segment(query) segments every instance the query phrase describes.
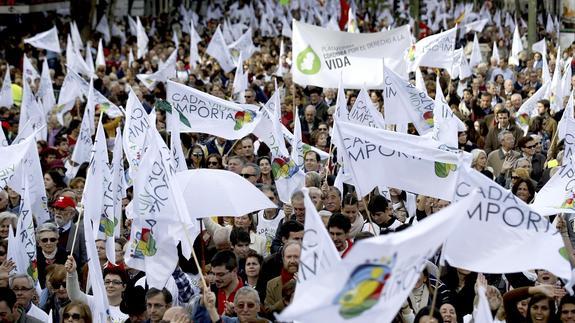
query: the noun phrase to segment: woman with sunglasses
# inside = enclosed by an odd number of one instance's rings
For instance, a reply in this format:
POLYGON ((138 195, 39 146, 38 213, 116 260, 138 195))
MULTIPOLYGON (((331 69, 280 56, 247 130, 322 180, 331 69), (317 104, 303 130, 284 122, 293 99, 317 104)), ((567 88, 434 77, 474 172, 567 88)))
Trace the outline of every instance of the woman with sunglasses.
POLYGON ((81 302, 73 301, 66 306, 63 311, 62 316, 62 323, 70 323, 72 322, 77 323, 92 323, 92 318, 89 306, 81 302))
POLYGON ((204 152, 202 147, 198 145, 194 145, 190 150, 188 156, 188 167, 191 169, 196 169, 205 168, 206 166, 206 160, 204 156, 204 152))
POLYGON ((38 247, 36 252, 37 256, 38 275, 41 288, 46 288, 46 269, 49 265, 58 264, 62 265, 66 262, 67 256, 65 249, 58 246, 59 234, 58 227, 53 223, 47 222, 40 225, 36 230, 36 238, 38 247))
POLYGON ((55 264, 47 267, 46 283, 46 287, 42 292, 40 296, 39 307, 48 314, 51 310, 53 322, 60 322, 61 309, 71 302, 70 301, 67 291, 66 284, 66 270, 64 266, 65 265, 55 264))
POLYGON ((210 153, 206 159, 206 165, 208 169, 223 169, 222 162, 222 156, 216 153, 212 153, 211 155, 210 153))

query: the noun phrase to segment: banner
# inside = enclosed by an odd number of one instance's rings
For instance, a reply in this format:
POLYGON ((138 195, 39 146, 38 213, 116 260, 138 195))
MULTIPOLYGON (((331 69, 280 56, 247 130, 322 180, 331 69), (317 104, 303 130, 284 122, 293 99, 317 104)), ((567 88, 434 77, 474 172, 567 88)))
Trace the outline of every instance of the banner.
POLYGON ((392 187, 445 200, 452 200, 458 174, 461 162, 471 164, 470 155, 429 138, 370 128, 345 122, 338 122, 335 128, 339 135, 338 151, 343 155, 346 171, 351 172, 359 197, 367 195, 374 188, 380 186, 392 187))
POLYGON ((208 94, 187 86, 171 81, 167 81, 167 101, 170 105, 167 116, 168 120, 168 130, 174 132, 197 132, 210 134, 228 139, 240 139, 253 132, 261 119, 261 114, 256 106, 248 105, 240 105, 208 94))
POLYGON ((443 247, 442 258, 452 266, 478 272, 494 274, 499 273, 510 273, 536 269, 545 269, 562 278, 571 279, 571 267, 568 255, 561 236, 552 223, 532 209, 510 191, 502 187, 479 172, 468 167, 463 167, 460 174, 454 196, 455 201, 466 197, 478 188, 481 198, 468 208, 458 214, 462 219, 457 228, 449 236, 443 247))
POLYGON ((353 123, 362 125, 374 128, 385 129, 385 122, 381 113, 377 109, 373 103, 366 89, 362 88, 357 97, 352 108, 349 112, 348 116, 348 120, 353 123))
POLYGON ((444 32, 425 37, 410 47, 406 54, 405 58, 407 61, 409 71, 415 71, 416 68, 420 66, 442 68, 450 70, 453 63, 453 53, 455 46, 456 29, 455 27, 444 32))
POLYGON ((123 135, 123 147, 130 167, 129 172, 131 178, 134 178, 139 165, 141 162, 145 147, 146 139, 146 134, 151 126, 155 128, 155 124, 151 122, 149 117, 133 90, 130 89, 126 106, 126 118, 123 135))
MULTIPOLYGON (((365 88, 383 88, 383 78, 380 72, 383 68, 383 58, 397 58, 399 53, 407 49, 410 45, 411 34, 408 25, 387 31, 383 31, 378 33, 358 34, 335 31, 303 23, 293 20, 293 31, 292 35, 294 64, 292 70, 294 82, 303 86, 308 85, 337 88, 341 74, 345 75, 343 87, 357 89, 365 88)), ((397 72, 403 74, 404 70, 398 68, 397 72)))
POLYGON ((342 261, 332 267, 329 271, 315 277, 310 281, 296 287, 296 296, 291 303, 277 318, 281 321, 316 322, 391 322, 398 312, 418 280, 421 272, 425 267, 428 259, 434 256, 437 250, 446 238, 455 230, 462 219, 460 210, 467 209, 477 197, 477 193, 464 200, 443 209, 434 215, 403 231, 388 235, 383 235, 361 241, 356 244, 342 261))
MULTIPOLYGON (((559 167, 557 171, 535 196, 534 202, 529 206, 542 215, 554 215, 560 213, 575 213, 575 169, 574 161, 570 158, 564 158, 563 165, 559 167)), ((571 144, 575 144, 575 137, 574 133, 567 134, 566 142, 569 140, 571 144)))

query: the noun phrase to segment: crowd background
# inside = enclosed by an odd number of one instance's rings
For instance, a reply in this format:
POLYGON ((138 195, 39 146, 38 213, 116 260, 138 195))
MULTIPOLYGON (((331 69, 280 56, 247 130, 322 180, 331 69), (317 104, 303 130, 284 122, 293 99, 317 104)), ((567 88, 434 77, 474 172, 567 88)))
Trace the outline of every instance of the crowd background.
MULTIPOLYGON (((289 304, 294 293, 305 215, 303 195, 296 192, 288 205, 280 203, 274 186, 269 151, 254 135, 235 141, 198 133, 181 133, 181 139, 188 168, 226 169, 239 174, 261 189, 278 207, 235 218, 205 219, 195 247, 204 263, 201 269, 212 291, 201 291, 196 266, 183 257, 171 280, 163 290, 146 288, 143 278, 146 274, 130 268, 122 260, 130 230, 130 220, 122 221, 122 237, 116 240, 116 264, 107 263, 104 240, 96 241, 113 322, 217 322, 264 322, 289 304)), ((562 144, 556 141, 557 123, 563 112, 551 113, 549 100, 538 102, 538 116, 532 118, 527 135, 517 126, 515 114, 523 102, 542 86, 542 54, 535 52, 522 52, 519 66, 507 65, 513 30, 502 25, 503 35, 491 21, 478 36, 483 49, 483 62, 476 67, 472 76, 463 80, 451 80, 447 71, 421 68, 428 94, 434 98, 437 75, 452 111, 467 125, 467 130, 459 133, 459 148, 473 154, 473 167, 529 203, 560 165, 562 144), (492 42, 498 44, 500 61, 489 60, 492 42)), ((20 209, 20 196, 7 186, 0 193, 0 319, 4 322, 48 322, 50 313, 54 322, 92 322, 90 304, 94 301, 87 286, 87 259, 82 228, 76 225, 85 179, 85 164, 74 178, 66 178, 65 165, 77 141, 85 103, 79 100, 60 125, 53 112, 48 119, 49 140, 37 142, 53 222, 36 225, 39 286, 27 275, 9 275, 14 263, 6 259, 9 226, 15 227, 20 209), (79 233, 74 249, 72 241, 77 229, 79 233)), ((434 317, 435 322, 470 322, 477 301, 476 292, 479 286, 486 286, 490 308, 496 322, 575 322, 575 298, 567 296, 560 280, 545 270, 501 275, 485 275, 447 266, 440 271, 434 261, 430 261, 396 318, 396 322, 427 322, 434 292, 438 295, 434 317)), ((177 32, 179 47, 173 41, 173 30, 183 20, 178 5, 157 16, 139 17, 149 32, 149 53, 128 65, 129 50, 137 51, 136 36, 113 37, 104 49, 106 65, 96 66, 95 88, 116 105, 125 107, 129 88, 133 89, 147 111, 151 111, 157 100, 166 98, 165 85, 160 83, 150 91, 137 80, 136 74, 154 72, 173 50, 178 50, 176 81, 224 99, 235 100, 232 94, 233 72, 224 73, 215 59, 204 53, 212 35, 235 2, 239 8, 249 5, 249 0, 194 4, 199 13, 196 28, 202 39, 198 46, 202 63, 192 69, 189 60, 189 34, 177 32), (206 18, 218 8, 223 15, 206 18)), ((352 187, 346 185, 341 193, 334 185, 335 165, 325 163, 316 152, 310 151, 305 156, 306 185, 336 247, 343 258, 356 241, 377 234, 387 234, 404 229, 445 207, 448 202, 391 188, 385 195, 374 191, 368 200, 358 199, 352 187), (374 223, 367 222, 367 210, 371 215, 374 223)), ((262 105, 272 96, 275 81, 282 92, 281 123, 293 130, 294 108, 300 113, 303 141, 333 155, 330 142, 337 89, 301 87, 293 83, 289 70, 292 60, 289 37, 263 36, 261 30, 253 28, 253 42, 259 49, 243 65, 248 73, 249 87, 244 94, 246 103, 262 105), (280 57, 282 38, 285 45, 284 57, 280 57), (287 72, 277 76, 280 65, 287 72)), ((78 7, 68 16, 53 12, 6 18, 6 29, 0 31, 0 76, 10 67, 15 106, 0 108, 1 126, 9 142, 17 136, 22 89, 22 59, 25 54, 37 70, 41 70, 42 60, 47 59, 57 99, 66 73, 65 55, 39 50, 23 43, 23 39, 56 25, 60 33, 60 47, 65 49, 71 18, 79 24, 84 41, 96 44, 102 35, 92 30, 88 8, 78 7)), ((373 32, 410 22, 406 3, 400 2, 387 7, 365 1, 353 3, 360 32, 373 32), (380 15, 386 9, 391 15, 380 15)), ((553 72, 555 64, 565 65, 573 55, 574 46, 563 48, 557 58, 557 33, 548 33, 542 21, 537 24, 537 39, 547 38, 549 71, 553 72)), ((575 242, 572 219, 557 217, 555 221, 561 233, 575 242)), ((122 117, 112 119, 103 114, 108 139, 113 142, 116 127, 124 123, 122 117)), ((473 33, 457 37, 457 45, 470 54, 473 33)), ((474 11, 487 10, 493 15, 504 3, 484 1, 474 11)), ((386 108, 381 91, 373 90, 369 95, 381 113, 386 108)), ((156 127, 167 137, 164 111, 157 110, 156 127)), ((296 20, 309 6, 286 4, 296 20)), ((256 21, 264 17, 263 2, 254 1, 256 21)), ((346 91, 347 107, 353 106, 358 91, 346 91)), ((116 24, 128 31, 127 19, 119 17, 116 24)), ((425 23, 419 23, 421 33, 432 32, 425 23)), ((278 30, 282 30, 281 20, 277 16, 273 21, 278 30)), ((540 2, 542 20, 548 19, 540 2)), ((457 17, 451 17, 447 22, 452 27, 457 17)), ((525 26, 520 25, 521 34, 526 34, 525 26)), ((125 206, 132 197, 129 189, 125 206)), ((450 2, 445 2, 448 10, 454 5, 450 2)), ((31 86, 37 92, 37 82, 31 86)))

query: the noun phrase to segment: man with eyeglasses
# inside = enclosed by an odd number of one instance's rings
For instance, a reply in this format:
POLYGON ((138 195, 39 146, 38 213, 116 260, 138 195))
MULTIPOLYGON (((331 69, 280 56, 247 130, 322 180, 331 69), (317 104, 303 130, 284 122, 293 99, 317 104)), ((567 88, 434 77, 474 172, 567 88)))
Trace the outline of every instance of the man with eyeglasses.
POLYGON ((260 174, 260 169, 257 165, 252 163, 248 163, 242 168, 241 175, 243 177, 247 180, 254 185, 256 185, 260 174))
POLYGON ((29 316, 37 319, 43 322, 47 322, 50 316, 31 302, 35 295, 34 282, 32 278, 26 274, 17 274, 10 277, 9 282, 10 289, 15 293, 16 297, 16 302, 15 306, 22 308, 22 312, 29 316))
POLYGON ((0 290, 0 322, 16 322, 37 323, 46 322, 24 313, 21 314, 15 307, 17 297, 13 290, 5 287, 1 287, 0 290))
POLYGON ((83 225, 78 225, 73 222, 74 218, 78 213, 76 209, 76 203, 70 196, 59 196, 52 205, 54 215, 54 219, 58 228, 59 235, 58 246, 66 251, 66 254, 70 254, 73 244, 74 246, 73 255, 78 263, 78 268, 82 268, 87 260, 87 254, 85 244, 85 237, 83 227, 83 225), (76 236, 77 243, 73 243, 76 234, 76 230, 78 230, 77 237, 76 236))
POLYGON ((215 254, 211 261, 212 272, 215 277, 215 283, 211 288, 212 292, 216 295, 215 302, 218 314, 221 315, 226 314, 231 315, 233 312, 233 303, 237 290, 244 286, 243 282, 238 277, 237 273, 238 261, 236 255, 231 251, 221 251, 215 254))
POLYGON ((244 93, 244 96, 246 104, 248 104, 257 105, 255 94, 255 92, 251 89, 246 89, 244 93))
POLYGON ((529 136, 520 138, 517 145, 521 152, 522 152, 521 157, 525 158, 531 162, 531 169, 530 176, 533 180, 537 182, 541 179, 543 172, 546 158, 544 155, 536 153, 536 148, 537 144, 535 140, 529 136))

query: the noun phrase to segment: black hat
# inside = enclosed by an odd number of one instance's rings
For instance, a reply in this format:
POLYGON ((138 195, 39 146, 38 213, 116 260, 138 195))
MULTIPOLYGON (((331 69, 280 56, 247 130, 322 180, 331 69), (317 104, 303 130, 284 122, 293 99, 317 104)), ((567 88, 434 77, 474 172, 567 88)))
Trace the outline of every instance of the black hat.
POLYGON ((146 305, 146 290, 141 286, 135 286, 133 287, 128 287, 123 293, 122 297, 122 301, 120 305, 120 309, 122 313, 129 315, 135 315, 143 313, 147 310, 146 305))

